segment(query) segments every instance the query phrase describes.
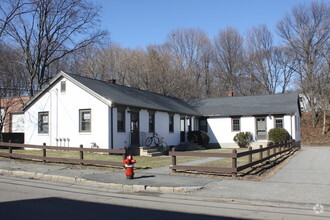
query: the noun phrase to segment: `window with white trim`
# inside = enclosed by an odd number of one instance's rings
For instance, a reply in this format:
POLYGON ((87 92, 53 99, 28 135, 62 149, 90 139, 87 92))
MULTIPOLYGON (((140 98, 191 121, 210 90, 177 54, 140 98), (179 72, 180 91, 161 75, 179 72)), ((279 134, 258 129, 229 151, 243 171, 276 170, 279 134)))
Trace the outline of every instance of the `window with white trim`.
POLYGON ((174 132, 174 115, 173 114, 169 114, 169 132, 172 133, 174 132))
POLYGON ((149 112, 149 132, 151 133, 155 132, 155 112, 149 112))
POLYGON ((79 119, 80 123, 79 130, 81 132, 91 132, 91 109, 81 109, 83 110, 79 110, 79 119))
POLYGON ((232 131, 240 131, 240 118, 237 117, 235 118, 230 119, 232 120, 232 131))
POLYGON ((0 108, 0 123, 1 123, 3 127, 2 128, 2 132, 4 132, 4 124, 5 112, 4 108, 0 108))
POLYGON ((125 132, 125 109, 117 109, 117 132, 125 132))
POLYGON ((283 121, 283 117, 275 117, 275 128, 283 128, 283 123, 284 125, 283 121))
POLYGON ((61 81, 61 86, 60 87, 61 93, 65 93, 66 91, 66 81, 61 81))
POLYGON ((38 133, 44 134, 48 134, 49 130, 49 112, 39 112, 38 115, 38 133))
POLYGON ((202 131, 207 132, 208 131, 207 128, 207 118, 201 118, 199 121, 199 130, 202 131))

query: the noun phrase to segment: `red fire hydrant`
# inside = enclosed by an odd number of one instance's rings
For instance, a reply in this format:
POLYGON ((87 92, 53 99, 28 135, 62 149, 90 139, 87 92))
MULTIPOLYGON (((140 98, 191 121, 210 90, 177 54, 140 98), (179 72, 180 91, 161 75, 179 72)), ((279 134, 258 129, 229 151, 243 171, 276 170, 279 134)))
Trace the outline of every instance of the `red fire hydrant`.
POLYGON ((125 163, 126 174, 126 178, 129 179, 133 179, 134 173, 134 163, 136 163, 136 159, 135 161, 131 155, 128 155, 124 161, 123 159, 124 165, 125 163))

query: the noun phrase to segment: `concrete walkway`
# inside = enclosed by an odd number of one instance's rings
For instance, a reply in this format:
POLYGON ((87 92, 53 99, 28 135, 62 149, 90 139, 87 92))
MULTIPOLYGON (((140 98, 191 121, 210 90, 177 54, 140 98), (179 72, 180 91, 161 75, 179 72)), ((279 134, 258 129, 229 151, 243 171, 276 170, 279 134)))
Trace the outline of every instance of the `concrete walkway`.
POLYGON ((297 203, 301 203, 313 205, 320 203, 326 206, 329 212, 330 210, 330 147, 315 147, 311 148, 304 148, 299 152, 297 152, 294 158, 271 178, 265 181, 248 181, 230 180, 214 181, 205 185, 203 190, 196 192, 198 195, 222 197, 227 198, 251 200, 268 201, 286 203, 290 202, 297 203))
POLYGON ((330 185, 330 147, 310 147, 308 148, 302 148, 302 151, 300 151, 298 156, 294 157, 291 162, 281 169, 282 170, 267 181, 269 182, 294 183, 297 184, 313 184, 316 188, 318 184, 319 185, 330 185))

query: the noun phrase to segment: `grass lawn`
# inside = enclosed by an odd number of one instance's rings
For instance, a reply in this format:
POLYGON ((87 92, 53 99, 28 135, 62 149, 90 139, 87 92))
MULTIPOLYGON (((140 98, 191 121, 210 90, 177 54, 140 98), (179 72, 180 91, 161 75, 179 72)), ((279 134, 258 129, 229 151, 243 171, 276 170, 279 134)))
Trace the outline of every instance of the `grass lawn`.
MULTIPOLYGON (((135 165, 136 168, 153 168, 165 166, 169 166, 171 163, 171 156, 149 157, 134 156, 133 158, 138 162, 135 165)), ((96 153, 84 152, 84 159, 89 160, 99 160, 108 161, 121 162, 124 158, 120 155, 112 155, 96 153)), ((68 158, 75 159, 79 159, 79 151, 57 151, 47 150, 47 157, 68 158)), ((42 150, 31 150, 13 149, 13 153, 40 156, 42 156, 42 150)), ((200 159, 199 157, 177 157, 177 163, 187 162, 200 159)), ((8 149, 0 149, 0 152, 8 153, 8 149)))
MULTIPOLYGON (((232 150, 234 149, 225 148, 222 148, 218 149, 212 149, 200 150, 196 150, 192 152, 199 152, 214 153, 232 153, 232 150)), ((243 151, 247 149, 236 149, 239 153, 239 151, 243 151)))
MULTIPOLYGON (((203 164, 198 165, 200 166, 215 167, 231 168, 232 166, 232 159, 230 158, 222 158, 224 159, 219 159, 219 160, 203 164)), ((244 165, 248 163, 248 156, 244 156, 237 159, 237 167, 244 165)), ((259 159, 259 154, 253 154, 252 161, 255 161, 259 159)))
MULTIPOLYGON (((231 168, 232 166, 232 159, 230 158, 219 158, 219 160, 214 161, 198 165, 198 166, 217 167, 231 168)), ((226 149, 213 149, 194 151, 197 152, 218 153, 232 153, 232 150, 234 149, 230 149, 224 148, 226 149)), ((248 163, 248 156, 244 156, 237 159, 237 165, 238 167, 244 165, 248 163)), ((253 154, 252 160, 254 161, 259 159, 259 154, 257 153, 255 154, 253 154)), ((239 148, 241 149, 237 149, 236 148, 237 152, 247 151, 247 149, 243 148, 245 149, 239 148)), ((267 152, 264 152, 264 156, 265 158, 265 153, 267 152)))

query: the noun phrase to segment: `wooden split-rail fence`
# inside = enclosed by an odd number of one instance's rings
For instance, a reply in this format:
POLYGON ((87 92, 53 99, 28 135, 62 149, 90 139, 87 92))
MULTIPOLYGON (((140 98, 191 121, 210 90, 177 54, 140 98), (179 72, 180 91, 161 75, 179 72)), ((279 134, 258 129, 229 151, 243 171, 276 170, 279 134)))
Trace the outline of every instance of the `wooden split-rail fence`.
POLYGON ((46 144, 40 145, 36 145, 20 144, 14 143, 0 142, 0 147, 8 147, 8 152, 0 152, 0 156, 5 157, 11 158, 22 159, 37 160, 45 162, 58 162, 78 164, 85 165, 83 164, 104 165, 118 166, 123 167, 123 161, 116 161, 94 160, 88 160, 84 159, 84 152, 104 153, 122 155, 124 160, 127 152, 127 148, 121 149, 106 149, 88 148, 84 148, 82 144, 80 147, 66 147, 50 146, 46 146, 46 144), (79 159, 66 158, 52 157, 47 156, 47 150, 58 151, 72 151, 79 152, 79 159), (12 150, 16 148, 41 149, 43 154, 39 156, 35 155, 24 154, 16 153, 12 150))
POLYGON ((234 148, 231 153, 218 153, 196 152, 178 152, 173 148, 169 155, 172 156, 172 163, 169 168, 174 172, 178 170, 185 171, 197 171, 212 172, 226 174, 231 174, 236 177, 239 172, 263 162, 271 159, 276 156, 281 155, 287 152, 291 151, 296 148, 296 143, 292 140, 280 143, 270 144, 264 148, 261 144, 258 149, 253 150, 250 146, 247 151, 238 152, 234 148), (177 157, 181 156, 209 157, 219 157, 219 161, 222 158, 231 158, 231 167, 215 167, 199 166, 177 165, 177 157), (239 166, 238 165, 237 159, 248 155, 248 160, 247 164, 239 166), (259 154, 258 159, 253 161, 253 154, 259 154))

